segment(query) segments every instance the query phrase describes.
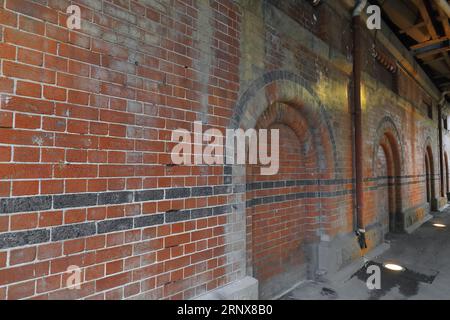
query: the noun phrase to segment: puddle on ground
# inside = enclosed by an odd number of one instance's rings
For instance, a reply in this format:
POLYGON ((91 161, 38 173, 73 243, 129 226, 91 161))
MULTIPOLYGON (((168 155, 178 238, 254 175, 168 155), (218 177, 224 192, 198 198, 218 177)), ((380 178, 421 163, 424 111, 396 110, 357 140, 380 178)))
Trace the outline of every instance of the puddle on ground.
POLYGON ((350 278, 356 277, 365 283, 371 275, 367 273, 367 268, 372 265, 380 266, 381 274, 381 289, 370 290, 370 299, 379 299, 388 293, 393 288, 397 287, 400 293, 406 297, 417 295, 420 283, 432 284, 438 273, 437 271, 430 275, 424 274, 407 268, 403 271, 399 272, 389 270, 383 267, 381 263, 369 261, 350 278))

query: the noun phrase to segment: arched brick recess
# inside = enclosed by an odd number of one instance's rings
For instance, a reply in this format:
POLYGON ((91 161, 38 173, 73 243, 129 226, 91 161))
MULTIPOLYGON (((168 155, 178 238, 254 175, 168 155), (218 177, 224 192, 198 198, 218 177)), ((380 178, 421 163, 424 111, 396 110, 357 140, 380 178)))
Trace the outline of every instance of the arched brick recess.
POLYGON ((288 105, 277 103, 269 107, 261 116, 256 125, 256 129, 278 129, 280 133, 280 169, 277 175, 271 176, 260 176, 260 165, 250 165, 246 167, 247 184, 252 186, 247 193, 247 202, 252 204, 247 209, 247 252, 249 263, 253 268, 253 276, 259 280, 260 298, 269 298, 287 289, 294 284, 306 279, 310 260, 308 249, 310 244, 318 242, 317 232, 319 228, 321 199, 314 194, 320 191, 318 184, 312 183, 318 179, 318 156, 310 129, 299 111, 288 105), (299 181, 310 181, 307 183, 296 183, 299 181))
POLYGON ((377 128, 376 137, 374 141, 373 162, 372 172, 377 184, 377 188, 374 215, 369 221, 375 221, 381 228, 383 236, 390 231, 399 231, 403 229, 402 196, 401 178, 403 169, 403 157, 404 155, 399 133, 393 121, 390 117, 384 117, 377 128), (379 204, 381 203, 387 204, 384 206, 379 204))
POLYGON ((424 189, 425 199, 431 205, 436 196, 435 179, 435 170, 434 163, 433 150, 431 146, 431 140, 428 136, 427 140, 426 145, 424 152, 424 165, 425 185, 424 189))
POLYGON ((315 255, 311 253, 312 244, 318 242, 320 235, 328 232, 328 224, 326 215, 332 215, 332 209, 322 212, 322 207, 333 208, 333 204, 327 207, 329 199, 321 198, 321 190, 330 191, 330 186, 320 184, 322 180, 335 178, 336 156, 336 144, 323 107, 310 89, 305 88, 305 82, 300 77, 285 71, 270 72, 254 82, 239 100, 230 127, 246 129, 255 128, 278 128, 280 132, 280 153, 288 156, 281 160, 291 159, 293 163, 300 163, 287 170, 282 162, 279 176, 259 176, 252 174, 256 168, 233 166, 233 184, 247 183, 247 194, 241 198, 247 202, 247 209, 243 212, 236 211, 238 222, 242 217, 246 222, 247 227, 246 238, 246 254, 247 258, 246 273, 251 276, 260 277, 279 275, 272 283, 278 283, 272 288, 270 284, 260 291, 262 297, 271 297, 306 277, 309 272, 315 270, 317 261, 309 260, 315 255), (271 252, 277 252, 275 260, 265 264, 274 268, 261 271, 261 265, 253 261, 255 256, 264 261, 264 245, 258 247, 257 239, 259 243, 271 237, 279 239, 270 243, 278 243, 278 247, 271 252), (254 223, 260 225, 268 222, 253 221, 255 210, 261 215, 271 216, 280 223, 273 223, 275 232, 266 234, 254 234, 254 223), (268 197, 276 202, 263 204, 259 207, 254 203, 268 197), (251 185, 255 185, 263 189, 253 190, 251 185))
MULTIPOLYGON (((448 159, 448 155, 446 151, 444 151, 444 172, 445 190, 446 194, 450 192, 449 183, 449 168, 448 159)), ((444 150, 446 149, 444 146, 444 150)))
POLYGON ((303 116, 308 123, 314 136, 314 140, 321 155, 320 162, 321 174, 326 174, 325 167, 328 171, 328 177, 334 177, 335 173, 334 169, 337 167, 337 156, 336 145, 331 125, 328 120, 326 112, 318 97, 317 97, 307 81, 298 75, 288 71, 282 70, 277 70, 266 73, 261 77, 252 82, 251 86, 241 95, 237 103, 232 117, 230 123, 230 128, 240 128, 244 129, 255 128, 258 119, 267 107, 275 103, 283 103, 301 111, 303 116))
MULTIPOLYGON (((373 159, 375 159, 379 148, 380 142, 386 136, 392 145, 396 147, 399 162, 398 163, 399 167, 397 172, 399 175, 404 173, 404 167, 400 164, 404 163, 404 158, 405 154, 404 152, 403 143, 399 131, 391 117, 387 116, 380 121, 376 131, 375 137, 373 145, 373 159)), ((375 168, 375 161, 373 161, 373 167, 373 171, 375 168)))

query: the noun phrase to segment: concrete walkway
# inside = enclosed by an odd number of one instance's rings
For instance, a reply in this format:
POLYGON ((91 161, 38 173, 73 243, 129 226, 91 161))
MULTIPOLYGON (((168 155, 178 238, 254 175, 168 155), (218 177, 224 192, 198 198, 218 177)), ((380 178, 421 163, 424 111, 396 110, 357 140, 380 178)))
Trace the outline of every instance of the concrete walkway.
POLYGON ((450 207, 441 213, 436 213, 433 219, 427 222, 412 234, 391 234, 386 241, 390 242, 390 249, 379 256, 367 262, 361 269, 357 269, 341 280, 335 280, 331 282, 315 282, 309 281, 302 284, 285 295, 282 299, 297 300, 317 299, 321 300, 338 299, 364 300, 371 299, 431 299, 435 300, 450 299, 450 207), (366 284, 366 280, 370 276, 365 269, 373 263, 381 267, 381 290, 369 290, 366 284), (384 268, 383 263, 396 263, 406 268, 406 270, 399 272, 390 271, 384 268), (436 223, 446 224, 447 228, 438 228, 432 225, 436 223))

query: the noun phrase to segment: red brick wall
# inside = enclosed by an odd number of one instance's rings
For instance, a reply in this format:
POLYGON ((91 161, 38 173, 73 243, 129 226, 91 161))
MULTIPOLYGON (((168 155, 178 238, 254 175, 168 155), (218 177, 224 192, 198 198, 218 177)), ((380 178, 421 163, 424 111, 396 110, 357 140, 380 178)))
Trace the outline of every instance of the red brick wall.
POLYGON ((214 62, 206 68, 209 82, 203 83, 199 63, 203 57, 200 46, 199 5, 196 1, 72 1, 80 6, 83 20, 81 31, 66 29, 66 10, 70 1, 52 0, 47 1, 1 0, 0 4, 1 118, 0 196, 5 199, 0 216, 1 247, 0 256, 0 298, 98 298, 102 299, 135 297, 158 298, 190 298, 221 285, 233 271, 225 256, 224 229, 229 211, 219 209, 228 202, 228 194, 211 188, 223 184, 223 167, 171 167, 169 154, 171 129, 190 126, 204 111, 210 123, 222 127, 226 125, 238 87, 237 76, 239 16, 232 1, 210 2, 211 15, 207 28, 212 29, 211 50, 214 62), (82 267, 82 290, 65 290, 66 269, 71 265, 82 267), (191 213, 203 218, 190 220, 190 209, 205 207, 206 213, 191 213), (163 190, 163 197, 156 194, 138 195, 137 190, 163 190), (164 191, 175 187, 183 188, 179 192, 189 192, 190 196, 164 191), (67 198, 65 194, 77 194, 77 198, 67 198), (220 214, 211 214, 216 208, 220 214))
MULTIPOLYGON (((170 0, 36 0, 0 0, 0 299, 37 298, 121 299, 125 298, 170 299, 193 298, 248 275, 257 277, 265 286, 275 274, 290 280, 289 273, 305 266, 311 278, 323 264, 317 257, 320 243, 347 236, 349 242, 332 253, 341 267, 360 254, 353 233, 351 93, 350 75, 316 52, 324 45, 351 59, 351 18, 327 4, 314 8, 305 1, 261 2, 170 0), (245 168, 226 166, 175 166, 170 159, 172 129, 193 129, 193 121, 202 121, 205 128, 272 126, 259 116, 279 103, 288 108, 283 122, 274 125, 281 129, 282 166, 279 175, 268 178, 245 172, 245 168), (65 10, 71 2, 80 6, 82 15, 81 30, 67 30, 65 10), (80 290, 67 290, 68 266, 80 266, 83 283, 80 290), (247 207, 252 200, 269 194, 286 197, 270 205, 247 207), (254 182, 282 182, 285 186, 258 190, 249 189, 254 182), (297 39, 299 28, 306 28, 320 43, 297 39), (269 14, 279 14, 287 28, 278 28, 269 14), (262 215, 273 216, 275 224, 267 231, 262 215), (303 195, 301 199, 288 199, 291 193, 303 195), (276 263, 279 268, 273 272, 265 268, 276 263), (269 238, 274 251, 263 244, 269 238)), ((399 154, 396 199, 402 211, 412 210, 408 217, 413 223, 425 206, 424 187, 424 155, 427 144, 432 149, 436 174, 438 167, 436 108, 433 121, 428 119, 421 101, 432 99, 406 74, 391 75, 372 58, 370 39, 365 45, 364 107, 365 175, 365 214, 368 230, 374 230, 369 242, 371 249, 380 242, 376 196, 378 183, 374 152, 385 132, 390 132, 399 154)), ((267 297, 285 288, 284 284, 268 293, 267 297)))

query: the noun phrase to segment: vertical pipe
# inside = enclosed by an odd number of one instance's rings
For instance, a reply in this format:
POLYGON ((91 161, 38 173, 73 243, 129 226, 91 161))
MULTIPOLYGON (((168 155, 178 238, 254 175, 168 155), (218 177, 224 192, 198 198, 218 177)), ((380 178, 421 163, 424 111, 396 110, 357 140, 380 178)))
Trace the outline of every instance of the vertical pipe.
POLYGON ((356 194, 357 204, 357 227, 360 229, 364 229, 362 210, 363 208, 363 168, 362 149, 363 145, 362 140, 362 132, 361 99, 361 66, 362 62, 360 45, 361 45, 360 37, 361 31, 360 20, 359 15, 353 18, 354 33, 354 51, 353 58, 354 62, 353 71, 353 96, 354 112, 355 156, 356 194))
POLYGON ((355 169, 356 213, 356 224, 357 228, 356 232, 358 236, 359 243, 361 248, 366 248, 365 237, 365 227, 363 213, 364 204, 363 183, 363 151, 362 128, 361 99, 361 81, 362 63, 361 40, 362 29, 360 15, 365 6, 367 1, 363 0, 359 0, 356 4, 353 14, 352 22, 353 26, 353 97, 354 138, 354 153, 355 157, 354 161, 355 169))
POLYGON ((443 150, 443 142, 442 133, 443 135, 442 128, 442 105, 440 102, 438 105, 438 128, 439 134, 438 138, 439 144, 439 152, 440 172, 440 191, 441 197, 445 197, 444 184, 444 171, 443 150))
MULTIPOLYGON (((441 100, 439 101, 438 108, 438 125, 439 137, 438 135, 439 141, 439 151, 440 173, 441 196, 442 197, 447 197, 446 191, 444 185, 444 160, 443 139, 442 116, 442 110, 446 105, 446 98, 449 93, 450 95, 450 91, 444 91, 441 96, 441 100)), ((448 172, 445 172, 446 175, 448 175, 448 172)))

